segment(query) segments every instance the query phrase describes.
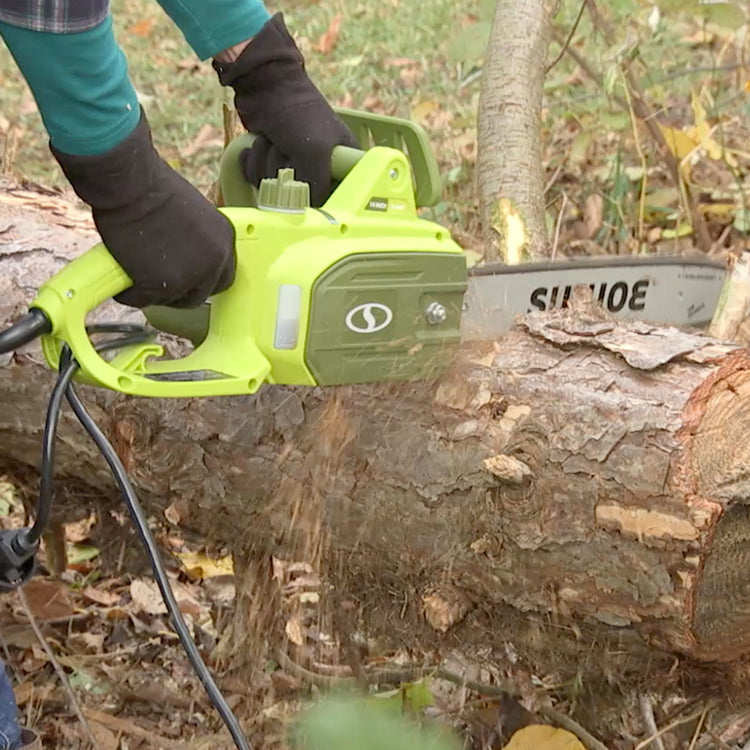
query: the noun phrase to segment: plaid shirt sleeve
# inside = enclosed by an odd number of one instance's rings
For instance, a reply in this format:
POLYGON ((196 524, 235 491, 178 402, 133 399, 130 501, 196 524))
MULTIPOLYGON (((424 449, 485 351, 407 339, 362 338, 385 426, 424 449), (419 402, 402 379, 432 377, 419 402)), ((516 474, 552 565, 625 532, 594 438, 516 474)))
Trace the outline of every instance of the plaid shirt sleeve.
POLYGON ((0 0, 0 22, 32 30, 64 34, 80 32, 93 28, 103 21, 109 12, 109 0, 0 0))

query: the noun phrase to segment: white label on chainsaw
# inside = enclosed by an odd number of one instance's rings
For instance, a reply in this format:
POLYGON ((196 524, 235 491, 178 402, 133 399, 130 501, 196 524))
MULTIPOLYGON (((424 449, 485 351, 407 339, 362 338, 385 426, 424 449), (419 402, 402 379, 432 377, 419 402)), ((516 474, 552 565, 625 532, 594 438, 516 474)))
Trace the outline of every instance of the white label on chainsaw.
POLYGON ((385 305, 378 303, 365 303, 355 307, 349 311, 345 319, 346 326, 353 332, 365 334, 374 333, 385 329, 391 322, 393 318, 393 313, 391 309, 385 305))

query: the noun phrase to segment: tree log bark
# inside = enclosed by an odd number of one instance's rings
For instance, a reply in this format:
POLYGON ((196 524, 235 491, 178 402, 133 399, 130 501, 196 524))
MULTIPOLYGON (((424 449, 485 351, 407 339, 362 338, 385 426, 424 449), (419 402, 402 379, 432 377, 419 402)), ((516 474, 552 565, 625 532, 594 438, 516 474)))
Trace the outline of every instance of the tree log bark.
MULTIPOLYGON (((439 382, 307 389, 268 386, 252 397, 181 400, 135 399, 102 390, 80 389, 93 415, 113 441, 152 515, 171 507, 170 517, 233 545, 237 554, 262 562, 246 576, 247 609, 262 608, 251 582, 267 582, 269 557, 313 561, 361 630, 401 637, 414 632, 415 623, 467 637, 481 612, 506 602, 523 611, 539 611, 634 630, 659 647, 704 660, 731 660, 750 651, 750 596, 745 565, 750 554, 750 357, 746 351, 699 335, 637 323, 622 325, 588 309, 529 315, 502 340, 465 348, 439 382)), ((7 188, 0 203, 0 324, 5 325, 25 310, 38 284, 94 239, 56 197, 43 197, 45 209, 10 203, 16 193, 7 188)), ((55 377, 46 370, 36 346, 3 358, 0 373, 0 458, 38 465, 45 406, 55 377)), ((57 472, 101 488, 113 485, 103 462, 67 412, 61 422, 57 472)), ((501 647, 505 633, 486 631, 482 637, 501 647)), ((134 314, 112 304, 107 317, 134 314)))

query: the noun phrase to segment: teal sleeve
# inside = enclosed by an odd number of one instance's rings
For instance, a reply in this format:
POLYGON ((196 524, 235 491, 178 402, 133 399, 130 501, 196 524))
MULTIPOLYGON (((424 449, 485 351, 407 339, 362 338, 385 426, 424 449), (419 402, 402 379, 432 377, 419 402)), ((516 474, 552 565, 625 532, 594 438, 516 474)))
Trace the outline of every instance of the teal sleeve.
POLYGON ((188 43, 201 60, 208 59, 227 49, 256 35, 271 16, 261 0, 156 0, 180 29, 188 43))
POLYGON ((0 33, 30 87, 52 144, 61 152, 76 155, 92 155, 104 153, 118 144, 134 130, 140 119, 140 109, 136 94, 129 78, 126 60, 114 37, 111 16, 95 27, 79 33, 64 34, 36 31, 0 23, 0 33))

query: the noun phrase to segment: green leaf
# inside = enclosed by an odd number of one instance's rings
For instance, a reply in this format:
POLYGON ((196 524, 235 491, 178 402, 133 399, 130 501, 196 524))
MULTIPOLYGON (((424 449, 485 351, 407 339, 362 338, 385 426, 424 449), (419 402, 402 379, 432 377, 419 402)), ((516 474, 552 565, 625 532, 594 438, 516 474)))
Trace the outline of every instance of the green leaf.
POLYGON ((571 165, 578 166, 582 166, 587 160, 589 150, 593 142, 593 134, 592 130, 583 130, 576 135, 571 144, 569 152, 569 161, 571 165))
POLYGON ((709 23, 735 31, 747 23, 746 14, 738 2, 685 2, 685 0, 659 0, 658 7, 663 12, 680 12, 698 16, 709 23))
POLYGON ((13 506, 17 503, 16 496, 16 487, 11 482, 6 481, 4 477, 0 477, 0 516, 8 516, 13 506))
POLYGON ((627 112, 619 112, 602 112, 600 116, 601 124, 607 129, 613 131, 622 131, 631 128, 631 121, 627 112))
POLYGON ((462 164, 450 169, 444 176, 444 183, 447 185, 456 185, 466 180, 468 176, 462 164))
POLYGON ((741 233, 750 233, 750 211, 743 208, 736 212, 733 222, 733 227, 741 233))
POLYGON ((673 239, 688 236, 692 234, 692 227, 686 223, 682 223, 673 229, 664 229, 661 236, 665 239, 673 239))
POLYGON ((688 3, 684 0, 660 0, 657 4, 661 12, 682 11, 680 10, 692 9, 693 7, 697 7, 697 3, 695 4, 688 3))
POLYGON ((298 728, 296 748, 300 750, 395 750, 459 750, 461 744, 446 730, 440 731, 433 727, 421 728, 414 722, 392 711, 384 711, 374 705, 375 701, 339 697, 325 700, 309 711, 303 718, 298 728))
POLYGON ((81 689, 96 695, 108 695, 111 691, 111 686, 105 682, 99 682, 85 672, 77 670, 70 675, 69 680, 71 687, 75 689, 81 689))
POLYGON ((745 25, 747 21, 745 13, 736 3, 730 2, 718 2, 720 3, 702 4, 697 9, 701 16, 708 22, 713 23, 721 27, 735 31, 745 25))
POLYGON ((69 544, 67 547, 67 553, 68 563, 74 565, 89 561, 98 557, 100 553, 99 549, 91 545, 75 544, 69 544))
POLYGON ((675 188, 671 186, 658 188, 648 193, 646 199, 646 206, 648 209, 662 211, 667 210, 672 211, 677 204, 680 198, 679 191, 675 188))
POLYGON ((425 708, 434 705, 434 698, 429 685, 429 679, 425 679, 412 683, 404 683, 401 687, 403 696, 404 706, 412 711, 415 715, 420 715, 425 708))
POLYGON ((602 85, 604 90, 607 95, 611 96, 620 77, 619 67, 615 65, 610 65, 604 72, 602 79, 602 85))

